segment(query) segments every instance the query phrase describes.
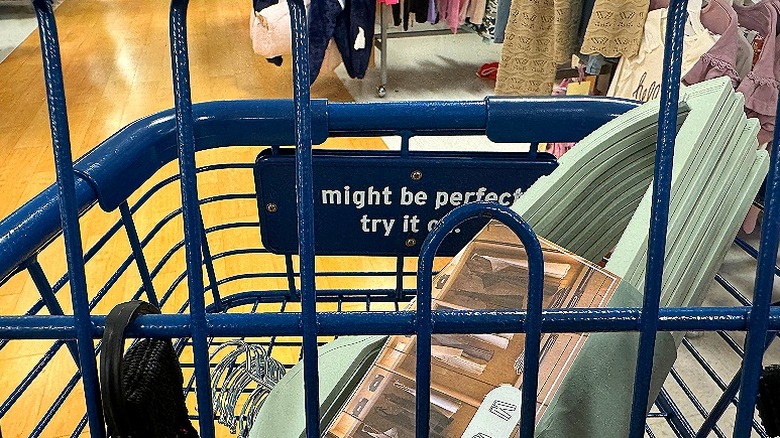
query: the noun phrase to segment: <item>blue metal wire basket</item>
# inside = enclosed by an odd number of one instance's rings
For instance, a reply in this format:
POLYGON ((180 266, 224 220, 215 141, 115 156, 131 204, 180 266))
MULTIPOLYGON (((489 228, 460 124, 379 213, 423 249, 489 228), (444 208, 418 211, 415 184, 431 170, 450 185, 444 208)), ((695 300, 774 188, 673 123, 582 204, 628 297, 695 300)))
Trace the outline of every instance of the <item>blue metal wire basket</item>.
MULTIPOLYGON (((577 141, 635 104, 610 99, 522 99, 489 98, 482 102, 334 103, 309 99, 308 38, 303 0, 292 0, 294 96, 293 101, 233 101, 192 104, 186 30, 187 0, 171 0, 170 33, 175 109, 135 121, 74 163, 72 159, 58 39, 53 10, 47 0, 33 0, 39 24, 57 177, 57 182, 0 223, 0 285, 27 274, 40 294, 40 300, 22 315, 0 315, 0 351, 11 344, 45 339, 47 348, 0 404, 0 424, 22 397, 36 397, 37 382, 53 367, 61 350, 70 354, 77 367, 69 380, 57 383, 57 394, 45 414, 30 430, 3 431, 11 436, 52 436, 48 426, 81 383, 86 403, 79 402, 83 415, 73 418, 71 436, 80 436, 88 424, 90 437, 105 437, 95 361, 107 308, 116 303, 115 286, 134 272, 133 297, 159 305, 165 314, 141 316, 131 328, 131 337, 160 336, 176 338, 188 382, 184 390, 197 405, 199 431, 204 438, 214 437, 209 353, 227 338, 241 337, 273 349, 300 348, 304 365, 307 438, 320 436, 316 347, 329 336, 355 334, 418 334, 417 358, 430 358, 430 333, 492 333, 497 325, 527 334, 521 436, 533 436, 539 341, 542 332, 638 331, 640 336, 631 419, 631 437, 656 436, 652 425, 662 424, 680 437, 726 436, 717 423, 727 409, 737 406, 733 437, 767 436, 753 416, 763 355, 780 326, 780 311, 770 305, 780 229, 780 172, 776 147, 772 150, 760 251, 741 240, 736 243, 758 261, 752 301, 723 277, 715 279, 741 305, 733 307, 659 308, 669 202, 686 1, 671 1, 655 170, 647 278, 642 308, 613 308, 594 314, 583 308, 561 312, 541 310, 541 252, 534 232, 516 213, 496 203, 477 203, 458 207, 434 227, 414 258, 405 250, 383 255, 377 270, 316 269, 315 239, 313 146, 333 137, 402 136, 403 146, 397 157, 407 157, 409 137, 423 135, 484 135, 497 142, 577 141), (531 266, 528 310, 498 315, 473 311, 466 320, 456 311, 430 311, 431 278, 436 251, 447 235, 467 219, 488 217, 500 220, 517 233, 528 250, 531 266), (250 177, 254 163, 220 161, 198 166, 195 154, 217 148, 254 145, 295 146, 294 162, 297 217, 297 254, 275 254, 262 246, 238 243, 233 249, 212 253, 210 241, 225 232, 239 230, 257 235, 260 224, 256 217, 205 224, 201 210, 217 206, 228 209, 239 203, 255 203, 257 193, 238 190, 199 197, 197 179, 222 172, 250 177), (682 342, 692 359, 723 393, 712 409, 707 409, 681 373, 673 369, 671 378, 685 398, 675 400, 663 389, 647 420, 649 384, 657 331, 714 331, 743 363, 727 381, 689 339, 682 342), (100 288, 87 289, 87 268, 97 263, 122 231, 131 252, 100 288), (165 190, 180 186, 181 205, 158 216, 145 234, 138 231, 135 216, 165 190), (120 218, 83 252, 79 218, 118 210, 120 218), (37 256, 63 235, 68 272, 51 284, 37 256), (214 265, 241 257, 257 257, 262 270, 220 276, 214 265), (161 239, 183 220, 183 238, 172 242, 153 264, 145 252, 154 240, 161 239), (159 277, 183 251, 186 267, 162 290, 159 277), (356 279, 354 288, 315 287, 331 278, 356 279), (162 167, 178 159, 178 173, 147 184, 162 167), (70 289, 72 314, 63 312, 61 290, 70 289), (415 295, 420 299, 416 312, 402 311, 401 306, 415 295), (699 417, 685 416, 677 404, 691 403, 699 417), (563 117, 575 121, 562 130, 552 122, 563 117), (747 332, 743 347, 728 332, 747 332), (187 297, 177 298, 176 290, 186 285, 187 297)), ((417 437, 428 437, 430 362, 417 361, 417 437)))

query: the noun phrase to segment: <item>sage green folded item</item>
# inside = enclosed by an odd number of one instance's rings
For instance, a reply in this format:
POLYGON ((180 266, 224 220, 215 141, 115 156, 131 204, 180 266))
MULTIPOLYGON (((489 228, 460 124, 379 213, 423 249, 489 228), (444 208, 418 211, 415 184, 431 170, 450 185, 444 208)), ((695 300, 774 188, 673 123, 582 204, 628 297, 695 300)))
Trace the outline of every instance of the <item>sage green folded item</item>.
MULTIPOLYGON (((667 256, 680 254, 672 250, 677 246, 687 244, 690 236, 681 233, 685 220, 693 220, 697 225, 703 222, 708 212, 702 209, 699 216, 693 217, 694 206, 700 199, 717 193, 723 189, 723 185, 707 184, 707 180, 732 164, 728 159, 720 160, 728 149, 730 154, 738 145, 745 148, 746 144, 736 145, 729 143, 736 126, 745 121, 742 111, 743 99, 729 99, 728 106, 717 111, 722 115, 725 109, 727 117, 716 117, 710 121, 700 119, 702 124, 696 123, 697 117, 689 117, 690 124, 684 124, 678 135, 675 150, 670 201, 670 221, 667 233, 667 256), (716 123, 716 127, 709 127, 708 123, 716 123)), ((652 202, 652 191, 648 190, 621 239, 631 239, 632 244, 618 245, 619 253, 611 267, 613 273, 629 280, 641 290, 645 271, 649 229, 647 222, 642 223, 642 218, 649 218, 652 202), (646 250, 637 252, 632 245, 638 245, 646 250)), ((714 103, 712 98, 702 98, 689 101, 690 106, 701 105, 704 110, 714 103)))
MULTIPOLYGON (((319 392, 321 424, 329 424, 355 386, 373 363, 379 351, 386 341, 387 336, 345 336, 324 345, 318 349, 319 373, 319 392)), ((304 437, 305 430, 303 364, 299 361, 283 378, 270 393, 260 409, 249 434, 250 438, 289 438, 304 437)))
MULTIPOLYGON (((584 200, 579 192, 584 189, 599 190, 601 195, 596 201, 610 201, 617 197, 610 192, 622 193, 621 189, 637 191, 636 196, 637 202, 644 192, 652 177, 652 171, 647 173, 647 169, 652 169, 657 131, 657 126, 650 125, 642 134, 635 133, 623 140, 617 142, 605 151, 606 153, 598 154, 583 165, 582 172, 589 172, 585 175, 581 174, 580 182, 574 190, 569 190, 566 184, 562 188, 566 196, 561 201, 560 209, 557 213, 563 220, 549 224, 551 232, 559 234, 561 238, 566 238, 566 233, 571 231, 577 222, 585 223, 589 219, 602 213, 595 205, 588 205, 588 210, 583 213, 583 205, 579 202, 584 200), (618 170, 624 175, 616 181, 613 173, 618 170)), ((614 206, 614 203, 609 203, 607 207, 614 206)), ((586 191, 584 195, 589 196, 586 191)))
MULTIPOLYGON (((661 306, 696 306, 700 304, 768 169, 767 151, 757 151, 756 122, 745 118, 743 112, 744 98, 733 91, 727 78, 720 78, 681 90, 681 99, 690 109, 678 131, 674 153, 661 306)), ((617 145, 644 145, 643 141, 615 141, 602 136, 601 128, 581 142, 560 160, 558 168, 529 189, 513 206, 541 236, 596 262, 615 247, 605 268, 624 279, 609 305, 641 307, 649 239, 649 226, 652 202, 652 160, 628 158, 615 169, 590 163, 603 157, 624 152, 617 145)), ((628 430, 638 335, 634 334, 594 334, 589 336, 537 429, 537 435, 547 437, 583 437, 626 436, 628 430)), ((649 400, 654 400, 671 368, 683 333, 658 333, 649 400)), ((638 155, 656 152, 654 143, 647 149, 638 148, 638 155)), ((655 106, 646 104, 634 111, 655 110, 655 106)), ((620 116, 614 122, 625 121, 620 116)))
MULTIPOLYGON (((602 185, 592 185, 601 192, 601 196, 594 200, 591 204, 588 211, 566 216, 561 223, 562 229, 560 239, 572 242, 573 247, 583 248, 589 245, 592 249, 589 255, 602 253, 612 248, 603 248, 609 245, 609 241, 602 243, 593 237, 605 229, 624 229, 630 216, 636 208, 652 178, 653 172, 654 150, 644 149, 642 155, 636 162, 626 163, 636 170, 629 178, 624 178, 616 182, 609 181, 602 185), (585 226, 575 226, 580 220, 585 226), (626 212, 620 213, 627 208, 631 209, 626 212)), ((651 139, 654 148, 655 138, 651 139)))
MULTIPOLYGON (((589 334, 582 348, 562 382, 537 426, 535 436, 543 438, 627 437, 632 402, 634 377, 634 365, 637 357, 639 333, 627 333, 595 333, 589 334)), ((661 332, 657 336, 651 383, 651 393, 658 393, 666 376, 665 370, 671 369, 676 357, 677 346, 669 333, 661 332)), ((642 294, 626 282, 621 281, 609 303, 608 307, 640 307, 642 303, 642 294)))
POLYGON ((670 249, 671 256, 667 264, 670 272, 676 275, 664 275, 662 287, 671 291, 663 305, 675 307, 686 303, 693 281, 701 266, 707 266, 705 259, 713 252, 712 246, 704 247, 698 242, 717 242, 722 227, 730 222, 721 220, 732 212, 740 210, 737 195, 743 193, 746 181, 754 164, 757 146, 757 123, 750 123, 730 140, 738 147, 727 148, 717 168, 704 183, 706 190, 691 208, 691 211, 701 211, 703 217, 699 220, 688 220, 680 227, 675 227, 676 237, 668 237, 674 244, 670 249))
MULTIPOLYGON (((632 110, 609 122, 581 141, 559 160, 559 167, 550 175, 541 177, 512 207, 522 214, 525 220, 532 224, 536 233, 591 261, 598 262, 616 243, 652 178, 652 170, 658 126, 659 102, 653 101, 632 110), (603 200, 614 201, 610 208, 625 211, 625 215, 606 214, 604 209, 594 208, 594 205, 603 205, 603 200), (598 240, 583 228, 590 224, 599 228, 598 240), (630 187, 624 192, 614 191, 617 185, 630 187), (608 221, 614 221, 608 226, 602 226, 608 221)), ((678 126, 687 118, 688 110, 684 92, 679 107, 678 126)))
MULTIPOLYGON (((769 168, 769 158, 766 151, 753 151, 747 176, 742 187, 742 191, 737 193, 737 198, 732 202, 724 202, 722 206, 727 212, 723 227, 713 227, 718 234, 715 240, 717 243, 711 246, 705 261, 700 264, 703 268, 694 273, 695 278, 691 282, 686 284, 692 284, 687 288, 681 287, 680 292, 687 292, 682 301, 682 306, 700 306, 705 298, 705 294, 714 280, 714 275, 719 269, 727 253, 738 233, 740 227, 756 194, 764 181, 769 168)), ((678 346, 681 342, 685 332, 672 332, 678 346)))
POLYGON ((686 298, 682 305, 701 305, 704 299, 703 293, 708 289, 728 250, 735 238, 750 206, 765 178, 769 169, 769 158, 766 151, 753 151, 752 156, 752 164, 742 190, 736 192, 738 198, 732 202, 728 197, 723 203, 720 208, 729 213, 724 226, 717 230, 718 234, 716 240, 720 245, 712 248, 705 263, 707 270, 698 270, 695 280, 691 289, 691 296, 686 298))
MULTIPOLYGON (((723 141, 716 141, 737 122, 733 119, 741 115, 731 110, 734 103, 734 94, 729 85, 721 82, 719 87, 712 87, 717 84, 704 83, 701 88, 685 90, 686 101, 691 109, 688 117, 679 131, 675 143, 672 172, 672 185, 670 197, 670 225, 674 225, 673 217, 684 208, 685 203, 697 197, 703 188, 698 181, 703 175, 709 173, 725 145, 723 141), (692 91, 707 91, 698 94, 692 91)), ((642 263, 646 255, 649 236, 649 220, 652 202, 652 188, 648 187, 643 198, 610 258, 610 265, 607 269, 619 276, 632 282, 641 291, 642 283, 636 281, 637 270, 642 270, 642 263)))
MULTIPOLYGON (((666 268, 664 272, 662 306, 673 306, 688 305, 689 301, 685 297, 693 282, 690 276, 706 267, 713 261, 704 262, 712 253, 713 246, 728 245, 731 239, 725 242, 714 236, 722 234, 721 227, 726 226, 732 231, 736 231, 730 221, 723 220, 735 212, 746 211, 757 188, 745 184, 745 178, 750 172, 757 154, 766 156, 766 151, 756 151, 757 146, 755 121, 747 121, 741 114, 737 114, 742 120, 738 126, 739 132, 734 131, 730 134, 708 144, 713 155, 720 151, 719 160, 713 165, 702 166, 695 164, 689 175, 693 174, 691 182, 673 184, 670 217, 667 238, 666 268), (747 194, 750 199, 744 199, 721 206, 725 197, 734 198, 738 194, 747 194), (749 163, 745 161, 750 156, 749 163)), ((614 262, 606 267, 636 285, 639 289, 643 288, 646 263, 646 251, 634 251, 635 256, 639 252, 639 259, 625 272, 617 265, 628 260, 619 251, 631 252, 629 245, 618 245, 617 254, 613 254, 614 262)), ((636 218, 649 216, 652 193, 648 192, 637 210, 645 213, 635 215, 631 230, 627 229, 623 236, 629 236, 636 242, 637 236, 642 235, 644 248, 649 237, 646 224, 636 218)), ((741 113, 741 98, 737 110, 741 113)))
MULTIPOLYGON (((667 258, 678 239, 688 238, 679 234, 680 227, 685 219, 701 220, 701 217, 692 218, 692 206, 708 186, 703 182, 716 171, 718 159, 726 148, 731 134, 742 116, 743 99, 738 100, 728 84, 711 93, 700 95, 687 99, 691 112, 677 135, 673 162, 672 181, 669 209, 670 218, 667 233, 667 258)), ((639 290, 643 289, 647 249, 649 241, 649 220, 653 198, 652 189, 649 187, 615 249, 606 269, 635 285, 639 290)), ((671 275, 672 271, 666 270, 665 275, 671 275)), ((718 188, 709 187, 710 192, 718 188)), ((665 296, 662 302, 669 298, 665 296)))

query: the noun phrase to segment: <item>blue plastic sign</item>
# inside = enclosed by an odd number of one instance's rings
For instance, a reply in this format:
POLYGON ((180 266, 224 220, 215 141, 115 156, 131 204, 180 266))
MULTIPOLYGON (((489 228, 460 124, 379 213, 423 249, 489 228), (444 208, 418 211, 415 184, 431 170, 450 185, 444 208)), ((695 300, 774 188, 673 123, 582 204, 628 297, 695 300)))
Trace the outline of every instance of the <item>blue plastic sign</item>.
MULTIPOLYGON (((408 153, 406 157, 395 151, 340 151, 314 150, 315 248, 317 255, 353 255, 416 256, 429 231, 444 215, 457 206, 476 201, 493 201, 508 206, 541 176, 551 173, 558 166, 554 156, 540 152, 535 159, 526 153, 408 153)), ((275 153, 268 149, 260 153, 255 164, 254 171, 263 245, 272 252, 280 254, 296 254, 298 250, 296 208, 294 155, 292 149, 284 148, 275 153)), ((438 255, 455 255, 486 224, 487 218, 464 223, 444 241, 438 255)))

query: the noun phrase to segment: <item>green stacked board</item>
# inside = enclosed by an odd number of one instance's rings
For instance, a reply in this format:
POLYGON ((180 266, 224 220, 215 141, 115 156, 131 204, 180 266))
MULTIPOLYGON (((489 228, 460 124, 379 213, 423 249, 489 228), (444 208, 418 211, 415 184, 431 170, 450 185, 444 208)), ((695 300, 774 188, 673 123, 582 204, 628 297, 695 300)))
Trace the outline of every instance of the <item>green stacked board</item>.
MULTIPOLYGON (((758 122, 744 118, 744 98, 733 91, 727 77, 701 83, 683 90, 681 96, 689 111, 676 137, 661 306, 699 306, 768 170, 768 153, 757 149, 758 122)), ((641 199, 637 200, 634 192, 609 191, 610 185, 622 184, 623 169, 616 170, 599 185, 581 188, 578 193, 545 190, 546 187, 567 187, 567 179, 582 180, 579 171, 614 147, 609 141, 599 143, 585 139, 572 152, 584 146, 577 155, 563 157, 557 170, 535 184, 513 207, 543 236, 596 262, 614 248, 606 267, 631 286, 616 292, 609 304, 614 307, 641 306, 646 268, 652 193, 650 180, 643 185, 641 199), (583 189, 596 191, 618 207, 604 208, 605 202, 598 202, 598 194, 582 194, 583 189), (570 215, 588 220, 570 221, 570 215), (558 208, 559 203, 567 203, 568 209, 558 208), (572 207, 572 199, 583 200, 572 207)), ((540 423, 536 435, 544 438, 626 436, 628 432, 638 333, 600 333, 590 335, 540 423)), ((654 400, 673 364, 683 333, 658 333, 649 401, 654 400)), ((655 109, 657 102, 633 110, 655 109)), ((637 172, 652 172, 652 161, 649 169, 632 169, 637 172)))
MULTIPOLYGON (((512 206, 533 226, 536 233, 589 260, 598 261, 616 244, 652 180, 654 155, 657 139, 659 104, 655 101, 636 108, 606 124, 584 139, 559 160, 559 166, 551 175, 542 177, 512 206)), ((680 103, 678 125, 684 121, 688 114, 688 108, 684 101, 680 103)))

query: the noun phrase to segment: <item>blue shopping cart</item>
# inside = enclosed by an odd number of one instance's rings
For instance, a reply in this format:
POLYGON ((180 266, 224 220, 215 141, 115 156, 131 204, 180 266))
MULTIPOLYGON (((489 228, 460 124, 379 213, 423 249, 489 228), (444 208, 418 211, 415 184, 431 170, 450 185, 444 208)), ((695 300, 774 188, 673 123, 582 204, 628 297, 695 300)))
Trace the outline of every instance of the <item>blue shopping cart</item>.
MULTIPOLYGON (((423 178, 426 159, 437 166, 455 162, 453 170, 464 173, 492 163, 490 154, 416 154, 409 151, 409 139, 421 135, 484 135, 497 142, 577 141, 635 104, 609 99, 525 99, 489 98, 482 102, 334 103, 309 99, 308 35, 303 0, 289 1, 293 26, 294 96, 293 101, 232 101, 192 104, 186 27, 188 0, 171 0, 170 33, 175 109, 137 120, 73 163, 54 10, 47 0, 33 0, 39 25, 57 178, 57 182, 0 222, 0 286, 28 275, 41 297, 24 315, 0 315, 0 352, 20 343, 47 342, 29 369, 0 404, 0 426, 21 400, 44 390, 54 398, 42 417, 27 430, 3 430, 9 436, 54 436, 52 420, 71 399, 69 436, 80 436, 88 425, 90 437, 105 437, 96 362, 107 307, 117 303, 117 283, 133 289, 133 298, 146 300, 163 308, 163 314, 140 316, 130 330, 131 337, 175 337, 187 379, 184 391, 196 406, 201 437, 215 437, 210 376, 210 352, 226 338, 251 338, 273 353, 285 348, 303 352, 307 438, 320 437, 317 348, 323 337, 354 334, 418 334, 418 358, 430 358, 430 333, 492 333, 498 322, 527 335, 521 436, 533 436, 539 341, 542 332, 638 331, 640 335, 629 436, 657 436, 656 426, 682 437, 727 436, 719 422, 726 413, 734 417, 733 437, 767 436, 754 416, 763 353, 780 328, 780 309, 770 306, 780 230, 780 169, 777 148, 773 148, 766 188, 766 204, 759 251, 741 239, 736 244, 757 260, 755 286, 751 299, 721 275, 715 279, 739 305, 702 308, 659 308, 669 202, 686 1, 671 1, 655 170, 648 266, 643 308, 610 308, 595 315, 583 308, 564 312, 541 311, 541 254, 535 234, 523 220, 500 202, 472 203, 455 208, 441 220, 432 224, 424 241, 408 237, 389 244, 344 241, 339 235, 318 235, 320 215, 315 217, 315 187, 337 172, 348 173, 350 166, 375 166, 378 177, 403 174, 414 182, 423 178), (458 311, 430 311, 431 276, 437 251, 449 255, 469 237, 467 221, 476 220, 473 231, 489 217, 503 222, 519 235, 531 257, 529 308, 503 315, 472 311, 468 319, 459 318, 458 311), (694 362, 721 394, 709 410, 681 371, 673 370, 670 379, 682 399, 663 389, 650 410, 647 399, 656 334, 662 330, 715 332, 742 365, 725 376, 690 339, 682 342, 694 362), (331 137, 374 137, 384 135, 401 136, 402 151, 374 153, 356 151, 323 153, 311 148, 331 137), (87 271, 102 260, 124 233, 129 252, 100 288, 87 289, 87 271), (270 145, 255 161, 196 163, 196 156, 219 147, 270 145), (259 183, 254 190, 239 190, 199 196, 197 180, 224 173, 259 183), (180 187, 181 205, 157 215, 145 234, 137 225, 138 214, 165 191, 180 187), (237 231, 258 235, 264 226, 289 230, 263 238, 267 246, 249 245, 239 238, 231 249, 213 253, 213 242, 223 233, 237 231), (37 256, 59 241, 64 242, 68 272, 50 283, 37 256), (117 211, 120 217, 82 251, 81 219, 117 211), (375 257, 382 269, 318 269, 324 257, 375 257), (258 208, 246 220, 230 217, 216 223, 205 223, 202 211, 213 207, 236 212, 240 203, 258 208), (219 266, 241 257, 255 257, 257 270, 220 275, 219 266), (63 356, 76 366, 68 380, 43 380, 63 356), (179 173, 156 180, 151 177, 177 158, 179 173), (154 261, 148 255, 150 242, 168 242, 167 250, 154 261), (327 286, 329 279, 355 279, 353 288, 327 286), (400 309, 414 296, 422 297, 415 312, 400 309), (172 239, 165 234, 183 223, 183 239, 172 239), (563 131, 552 124, 563 117, 571 121, 563 131), (284 220, 267 219, 262 226, 258 218, 279 213, 284 220), (161 275, 173 271, 166 288, 161 288, 161 275), (63 305, 63 290, 70 289, 71 303, 63 305), (744 346, 731 335, 746 331, 744 346), (696 416, 685 413, 682 404, 693 406, 696 416), (276 182, 280 196, 270 202, 276 182), (262 164, 271 170, 257 174, 262 164), (186 269, 176 271, 176 260, 186 269)), ((417 437, 428 437, 430 361, 417 361, 417 437)), ((555 167, 554 159, 533 151, 500 157, 542 175, 555 167)), ((381 232, 382 222, 365 222, 365 228, 381 232)), ((342 202, 352 196, 340 191, 342 202)))

